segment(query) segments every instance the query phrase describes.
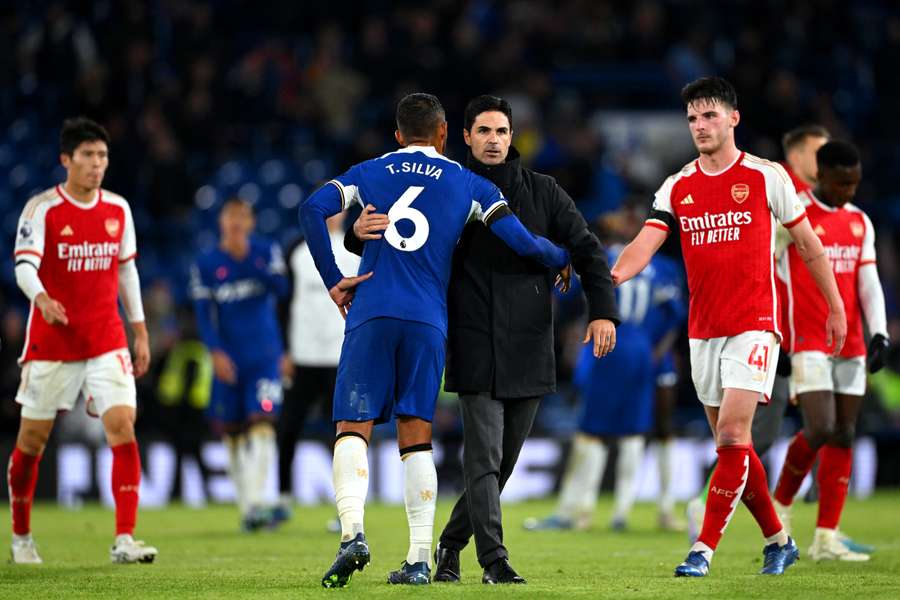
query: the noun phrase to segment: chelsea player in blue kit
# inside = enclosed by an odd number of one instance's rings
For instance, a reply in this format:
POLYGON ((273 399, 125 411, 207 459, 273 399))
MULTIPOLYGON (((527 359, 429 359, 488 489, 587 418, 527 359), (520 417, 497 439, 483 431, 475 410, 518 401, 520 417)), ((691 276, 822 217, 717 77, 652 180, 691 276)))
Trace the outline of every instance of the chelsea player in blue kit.
MULTIPOLYGON (((616 298, 622 321, 618 330, 617 345, 604 361, 594 361, 589 347, 584 348, 575 369, 574 382, 582 400, 578 431, 573 440, 555 514, 541 520, 527 519, 525 528, 531 530, 562 529, 585 529, 590 526, 608 454, 606 440, 619 439, 615 489, 615 513, 610 524, 614 530, 623 530, 636 494, 636 476, 644 451, 644 436, 653 426, 655 385, 659 366, 657 357, 664 355, 671 343, 670 332, 679 328, 684 318, 680 287, 658 256, 641 274, 616 289, 616 298)), ((610 245, 607 250, 610 263, 615 261, 624 246, 610 245)))
POLYGON ((301 207, 301 219, 316 265, 332 298, 346 317, 346 331, 337 374, 333 418, 337 425, 333 464, 335 496, 342 531, 341 546, 334 563, 321 580, 324 587, 343 587, 356 569, 361 571, 371 558, 362 525, 368 483, 367 447, 373 425, 396 417, 400 452, 404 465, 404 498, 409 526, 410 548, 400 569, 389 574, 389 584, 424 584, 430 582, 430 561, 437 488, 437 479, 431 449, 431 424, 444 366, 447 320, 446 297, 452 254, 467 221, 478 218, 520 255, 531 257, 568 277, 568 252, 527 231, 512 214, 498 187, 443 156, 447 133, 446 113, 433 95, 417 93, 404 97, 397 106, 395 136, 402 149, 354 166, 316 191, 301 207), (366 241, 358 277, 345 278, 336 266, 324 219, 354 204, 372 204, 391 221, 381 240, 366 241))
POLYGON ((254 218, 251 206, 243 200, 233 199, 225 202, 219 217, 221 237, 219 246, 201 255, 192 269, 191 290, 200 336, 211 353, 215 375, 208 415, 215 430, 222 435, 229 454, 228 473, 233 482, 242 516, 242 528, 250 531, 279 522, 278 515, 264 500, 269 472, 276 453, 274 423, 281 408, 282 392, 279 368, 283 347, 276 315, 276 297, 287 295, 289 287, 284 260, 278 245, 253 238, 254 218))

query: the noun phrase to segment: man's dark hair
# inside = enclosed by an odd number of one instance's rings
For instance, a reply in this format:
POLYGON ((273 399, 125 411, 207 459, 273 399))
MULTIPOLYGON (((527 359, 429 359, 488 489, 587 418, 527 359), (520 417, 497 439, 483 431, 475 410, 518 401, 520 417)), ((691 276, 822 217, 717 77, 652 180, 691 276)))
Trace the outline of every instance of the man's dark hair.
POLYGON ((64 120, 60 134, 60 153, 72 156, 79 145, 86 142, 102 141, 109 145, 109 135, 105 128, 94 121, 85 117, 77 117, 64 120))
POLYGON ((469 101, 464 112, 464 130, 470 131, 477 116, 484 112, 495 111, 503 113, 508 119, 510 130, 512 130, 512 111, 510 103, 506 99, 491 95, 481 95, 469 101))
POLYGON ((785 156, 797 146, 805 142, 807 138, 814 137, 831 138, 830 132, 823 126, 816 124, 807 124, 795 128, 784 134, 782 138, 782 146, 785 156))
POLYGON ((256 214, 253 205, 247 200, 238 196, 231 196, 223 202, 222 206, 221 211, 222 212, 233 207, 247 208, 252 214, 256 214))
POLYGON ((424 93, 413 93, 404 97, 398 104, 396 114, 396 121, 398 129, 406 140, 429 138, 441 123, 446 120, 444 109, 436 96, 424 93))
POLYGON ((860 163, 860 155, 857 149, 852 143, 842 140, 833 140, 823 145, 816 153, 817 165, 820 170, 824 168, 833 168, 837 167, 848 168, 857 167, 860 163))
POLYGON ((737 96, 736 91, 733 85, 725 79, 720 77, 705 77, 696 80, 684 86, 681 92, 681 97, 685 105, 688 106, 697 101, 701 101, 718 102, 727 105, 733 109, 737 109, 737 96))

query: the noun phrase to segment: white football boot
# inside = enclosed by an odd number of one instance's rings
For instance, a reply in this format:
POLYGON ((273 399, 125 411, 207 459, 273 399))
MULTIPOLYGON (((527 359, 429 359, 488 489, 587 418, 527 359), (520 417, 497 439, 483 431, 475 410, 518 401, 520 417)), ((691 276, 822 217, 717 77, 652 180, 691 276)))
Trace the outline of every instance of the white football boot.
POLYGON ((119 535, 110 550, 111 563, 120 564, 145 563, 152 563, 157 556, 158 552, 155 547, 145 545, 143 541, 135 540, 129 535, 119 535))
POLYGON ((25 536, 14 535, 11 547, 11 563, 16 564, 42 564, 42 560, 38 553, 32 536, 29 534, 25 536))
POLYGON ((835 560, 854 562, 864 562, 870 559, 869 555, 851 551, 836 537, 836 530, 820 528, 816 528, 815 534, 813 542, 808 551, 808 557, 814 561, 835 560))

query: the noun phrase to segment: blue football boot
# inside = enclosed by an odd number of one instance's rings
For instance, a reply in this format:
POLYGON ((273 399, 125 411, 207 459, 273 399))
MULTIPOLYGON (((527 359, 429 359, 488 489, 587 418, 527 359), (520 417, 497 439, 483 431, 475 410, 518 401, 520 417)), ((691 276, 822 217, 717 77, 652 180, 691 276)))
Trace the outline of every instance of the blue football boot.
POLYGON ((322 586, 326 588, 335 588, 347 586, 355 570, 361 571, 370 562, 370 552, 364 533, 358 533, 355 538, 347 542, 342 542, 334 562, 331 567, 322 578, 322 586))
POLYGON ((709 563, 701 551, 690 551, 684 562, 676 567, 674 573, 675 577, 703 577, 707 575, 709 570, 709 563))
POLYGON ((524 529, 530 531, 560 531, 571 530, 575 528, 574 522, 570 519, 562 517, 558 515, 553 515, 540 519, 531 517, 525 520, 523 524, 524 529))
POLYGON ((431 584, 430 569, 427 561, 418 562, 411 564, 404 561, 399 570, 393 571, 388 574, 387 583, 392 584, 417 585, 431 584))
POLYGON ((775 542, 764 547, 763 551, 764 559, 764 564, 759 573, 765 575, 779 575, 783 574, 785 570, 799 560, 799 550, 793 539, 789 536, 788 541, 785 545, 780 546, 775 542))

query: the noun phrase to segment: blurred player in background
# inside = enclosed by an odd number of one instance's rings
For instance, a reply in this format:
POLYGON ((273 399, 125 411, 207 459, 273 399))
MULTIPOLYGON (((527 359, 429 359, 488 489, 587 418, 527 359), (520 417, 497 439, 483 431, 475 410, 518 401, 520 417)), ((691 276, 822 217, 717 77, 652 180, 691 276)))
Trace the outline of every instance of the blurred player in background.
MULTIPOLYGON (((782 332, 781 349, 777 362, 776 377, 769 403, 758 408, 753 417, 752 438, 754 450, 762 457, 777 439, 781 431, 789 396, 787 378, 790 374, 790 331, 788 327, 788 306, 787 291, 782 272, 782 266, 779 262, 776 266, 777 276, 775 280, 780 319, 779 326, 782 332)), ((790 177, 796 192, 800 194, 815 185, 817 176, 816 151, 830 139, 830 133, 821 125, 810 124, 798 127, 783 135, 782 144, 785 160, 781 163, 790 177)), ((688 502, 687 509, 689 538, 693 544, 701 530, 709 486, 708 479, 699 496, 688 502)), ((776 257, 781 255, 790 240, 790 235, 780 227, 776 237, 776 257)))
POLYGON ((279 517, 266 497, 267 481, 276 456, 275 424, 282 402, 281 374, 279 370, 283 349, 276 311, 276 299, 287 294, 288 285, 282 253, 277 244, 252 237, 255 221, 252 207, 244 200, 234 198, 225 202, 219 216, 220 246, 202 254, 192 268, 191 289, 200 336, 211 353, 214 372, 213 388, 208 414, 215 431, 222 436, 229 453, 229 474, 235 487, 243 530, 251 531, 276 524, 279 517))
POLYGON ((828 310, 807 271, 802 268, 802 258, 795 245, 791 244, 780 258, 786 280, 791 364, 791 386, 804 416, 804 428, 792 439, 775 493, 776 509, 788 528, 791 503, 818 455, 819 506, 815 536, 808 555, 815 560, 866 561, 868 554, 852 551, 839 540, 836 533, 847 494, 851 470, 856 421, 866 388, 866 356, 870 373, 881 369, 889 345, 884 296, 877 272, 874 229, 867 215, 852 204, 862 173, 859 153, 851 143, 832 140, 817 150, 818 181, 815 187, 801 194, 813 230, 822 241, 840 290, 848 317, 848 338, 840 353, 832 356, 819 323, 828 310), (867 352, 863 327, 863 318, 871 337, 867 352))
POLYGON ((22 405, 20 426, 15 447, 7 468, 13 528, 12 563, 41 563, 30 531, 30 512, 38 474, 38 465, 58 412, 73 409, 80 394, 85 397, 88 413, 101 419, 113 455, 111 483, 115 506, 116 538, 109 555, 114 563, 153 562, 158 550, 133 539, 142 469, 135 435, 136 395, 134 378, 147 372, 151 358, 135 259, 137 242, 129 204, 121 197, 100 188, 109 163, 107 131, 86 117, 64 121, 60 137, 60 159, 67 172, 66 181, 28 200, 19 220, 15 249, 15 273, 18 286, 32 302, 22 356, 22 377, 16 401, 22 405), (119 297, 134 333, 134 362, 128 350, 125 330, 119 315, 119 297))
POLYGON ((453 254, 467 221, 479 219, 518 253, 538 260, 548 267, 569 276, 568 253, 543 238, 532 236, 512 213, 498 187, 443 156, 447 133, 445 111, 435 96, 415 92, 403 98, 397 106, 395 136, 402 149, 354 166, 316 191, 301 207, 301 218, 314 261, 334 302, 347 317, 345 337, 338 369, 333 416, 336 426, 333 468, 335 495, 342 531, 340 548, 333 564, 322 578, 323 587, 342 587, 371 560, 362 522, 368 486, 368 444, 373 426, 396 417, 399 449, 404 465, 404 496, 410 535, 409 551, 399 570, 389 573, 390 584, 430 584, 430 567, 437 488, 437 479, 432 453, 432 421, 444 365, 447 324, 447 291, 453 254), (356 203, 373 205, 377 211, 391 220, 381 239, 366 241, 360 269, 363 275, 345 278, 335 261, 325 220, 356 203))
POLYGON ((757 521, 766 539, 762 574, 780 574, 800 557, 797 547, 780 522, 770 499, 765 470, 751 444, 751 424, 757 403, 767 401, 773 386, 780 339, 773 259, 776 222, 784 223, 829 307, 822 323, 828 343, 839 353, 847 333, 843 304, 822 245, 806 218, 805 211, 783 167, 742 152, 735 146, 734 131, 740 120, 734 87, 724 79, 714 77, 697 79, 682 90, 690 132, 700 156, 666 180, 656 194, 646 226, 620 254, 612 273, 620 285, 641 272, 672 230, 679 232, 690 294, 689 327, 692 376, 699 400, 703 403, 716 440, 718 460, 711 479, 703 529, 684 562, 675 569, 675 576, 707 576, 711 558, 741 499, 757 521))
MULTIPOLYGON (((302 239, 288 250, 287 257, 289 278, 292 292, 290 298, 286 326, 289 353, 285 357, 282 371, 286 380, 284 403, 278 422, 280 513, 286 519, 292 504, 293 476, 292 468, 297 440, 302 433, 309 411, 318 408, 330 419, 338 361, 344 336, 344 322, 331 299, 317 271, 308 244, 302 239)), ((329 235, 338 265, 342 273, 356 276, 360 259, 343 248, 344 213, 338 213, 327 220, 329 235)))
MULTIPOLYGON (((587 529, 591 524, 611 442, 617 442, 618 448, 615 482, 615 506, 610 525, 613 530, 624 531, 636 494, 637 474, 644 455, 645 435, 653 429, 656 389, 661 357, 667 354, 686 315, 681 296, 680 283, 673 276, 670 265, 658 255, 638 276, 616 288, 616 299, 622 321, 617 333, 617 347, 604 361, 595 361, 589 346, 583 348, 575 369, 574 383, 581 397, 581 413, 578 433, 574 436, 556 513, 542 520, 528 519, 524 528, 531 530, 564 529, 587 529)), ((603 220, 604 242, 610 264, 614 262, 622 250, 623 242, 632 238, 640 229, 643 218, 629 209, 608 216, 603 220)), ((671 491, 661 506, 661 523, 672 516, 671 491)))

